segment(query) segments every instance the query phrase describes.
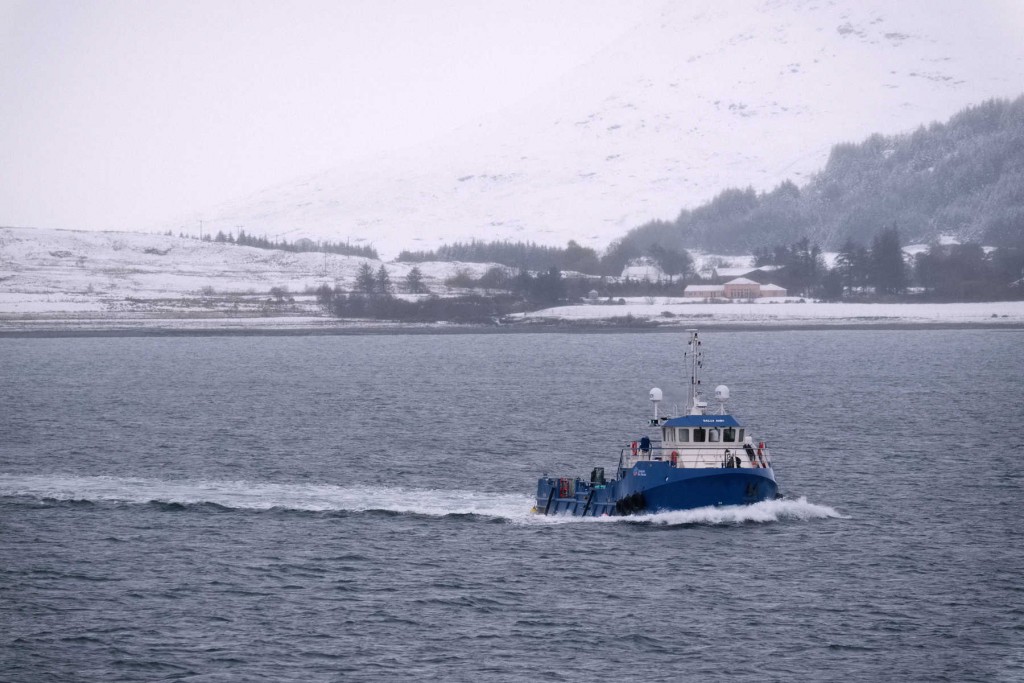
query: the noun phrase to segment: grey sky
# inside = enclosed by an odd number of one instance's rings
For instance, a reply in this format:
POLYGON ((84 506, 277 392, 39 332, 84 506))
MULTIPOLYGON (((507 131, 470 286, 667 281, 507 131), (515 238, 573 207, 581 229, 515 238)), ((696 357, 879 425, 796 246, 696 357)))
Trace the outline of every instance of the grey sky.
POLYGON ((583 62, 633 25, 654 15, 661 3, 572 0, 463 1, 351 0, 330 2, 218 1, 213 2, 0 0, 0 225, 125 229, 144 227, 271 184, 382 150, 425 141, 513 102, 583 62))

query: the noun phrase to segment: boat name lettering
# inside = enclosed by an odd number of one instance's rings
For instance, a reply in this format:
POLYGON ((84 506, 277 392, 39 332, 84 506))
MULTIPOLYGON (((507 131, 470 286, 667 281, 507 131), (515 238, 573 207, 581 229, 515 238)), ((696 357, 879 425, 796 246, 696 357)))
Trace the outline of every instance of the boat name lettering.
POLYGON ((645 477, 647 474, 647 472, 638 468, 634 468, 633 471, 633 476, 640 477, 645 477))

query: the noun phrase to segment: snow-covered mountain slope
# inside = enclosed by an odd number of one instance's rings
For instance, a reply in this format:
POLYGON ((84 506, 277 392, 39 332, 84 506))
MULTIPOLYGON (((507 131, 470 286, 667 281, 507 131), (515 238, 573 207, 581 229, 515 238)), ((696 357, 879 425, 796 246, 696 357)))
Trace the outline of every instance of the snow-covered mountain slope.
MULTIPOLYGON (((302 304, 312 302, 313 296, 302 294, 324 283, 351 288, 361 265, 368 262, 376 271, 382 262, 358 257, 318 253, 292 253, 160 235, 120 232, 92 232, 0 227, 0 314, 191 310, 211 313, 265 309, 271 288, 285 290, 302 304)), ((423 263, 419 265, 425 286, 441 295, 447 291, 443 281, 462 269, 477 277, 487 270, 489 264, 423 263)), ((399 286, 414 264, 390 263, 386 266, 393 283, 399 286)), ((266 312, 276 315, 289 312, 278 307, 266 312)), ((314 306, 305 312, 320 312, 314 306)))
POLYGON ((305 235, 370 242, 387 258, 401 250, 428 248, 450 241, 508 239, 563 245, 569 238, 599 248, 647 219, 673 219, 682 207, 694 207, 730 185, 767 189, 788 178, 798 182, 822 167, 833 143, 858 141, 875 132, 896 133, 948 117, 964 107, 990 98, 1018 96, 1024 87, 1024 9, 1013 0, 977 3, 960 0, 857 0, 753 0, 749 2, 690 1, 668 4, 656 21, 640 25, 556 85, 507 110, 428 145, 375 158, 289 182, 204 213, 208 228, 294 236, 305 235))

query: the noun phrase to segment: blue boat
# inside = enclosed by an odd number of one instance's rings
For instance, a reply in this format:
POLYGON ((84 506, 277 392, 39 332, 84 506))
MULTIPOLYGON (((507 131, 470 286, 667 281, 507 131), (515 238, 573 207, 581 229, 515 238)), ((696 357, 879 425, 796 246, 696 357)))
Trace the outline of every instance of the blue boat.
POLYGON ((690 509, 711 506, 747 505, 777 497, 778 489, 769 452, 763 441, 756 443, 736 419, 725 411, 730 392, 724 384, 715 388, 718 412, 710 412, 703 396, 699 373, 703 367, 702 341, 695 330, 687 330, 689 336, 687 358, 690 368, 690 386, 685 415, 671 417, 658 415, 663 392, 656 387, 649 392, 654 406, 654 417, 648 421, 648 433, 621 449, 615 477, 606 479, 603 467, 594 467, 588 480, 578 477, 541 477, 538 482, 535 512, 545 514, 565 514, 579 516, 620 516, 690 509))

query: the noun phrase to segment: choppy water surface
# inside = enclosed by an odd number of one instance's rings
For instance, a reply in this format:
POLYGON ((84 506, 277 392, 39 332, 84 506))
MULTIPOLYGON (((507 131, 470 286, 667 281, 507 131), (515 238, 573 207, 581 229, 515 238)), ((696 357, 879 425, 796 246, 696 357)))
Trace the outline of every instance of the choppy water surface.
POLYGON ((594 464, 613 468, 619 446, 635 436, 649 413, 647 391, 659 385, 669 405, 683 400, 682 335, 650 334, 0 340, 0 668, 4 680, 624 680, 1021 680, 1024 676, 1024 494, 1024 333, 1017 330, 707 333, 709 384, 728 383, 735 414, 771 446, 785 499, 745 508, 676 512, 629 520, 544 518, 528 514, 538 474, 586 474, 594 464))

